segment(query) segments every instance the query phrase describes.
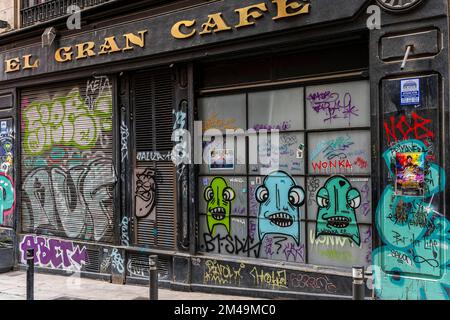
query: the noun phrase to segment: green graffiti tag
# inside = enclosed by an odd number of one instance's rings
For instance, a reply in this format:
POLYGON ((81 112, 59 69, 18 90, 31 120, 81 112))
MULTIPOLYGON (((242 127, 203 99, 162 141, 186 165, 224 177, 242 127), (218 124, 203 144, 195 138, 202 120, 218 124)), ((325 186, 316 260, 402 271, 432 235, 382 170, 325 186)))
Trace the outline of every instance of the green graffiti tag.
POLYGON ((347 179, 341 176, 336 176, 327 180, 324 186, 318 191, 317 196, 318 211, 316 231, 316 237, 323 235, 331 235, 350 238, 359 246, 361 242, 359 231, 356 218, 356 210, 361 204, 361 195, 359 191, 351 185, 347 179))
POLYGON ((98 140, 102 132, 110 132, 112 128, 112 95, 105 92, 96 100, 92 109, 87 106, 78 89, 74 89, 67 96, 54 98, 50 101, 44 101, 34 102, 24 108, 23 113, 24 139, 24 150, 27 155, 39 155, 55 146, 72 146, 83 150, 88 149, 94 146, 98 140))
POLYGON ((215 233, 217 225, 223 225, 227 230, 230 234, 230 215, 231 211, 232 201, 235 197, 235 193, 233 189, 229 187, 225 179, 221 177, 217 177, 212 180, 210 185, 205 189, 204 193, 204 197, 207 202, 207 215, 208 227, 209 231, 213 236, 215 233))

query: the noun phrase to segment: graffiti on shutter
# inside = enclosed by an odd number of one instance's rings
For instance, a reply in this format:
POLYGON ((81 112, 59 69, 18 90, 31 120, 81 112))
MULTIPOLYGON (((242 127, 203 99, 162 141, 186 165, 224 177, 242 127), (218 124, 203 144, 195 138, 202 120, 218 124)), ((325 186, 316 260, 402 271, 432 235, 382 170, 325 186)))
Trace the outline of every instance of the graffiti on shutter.
POLYGON ((64 86, 56 86, 45 89, 24 90, 21 97, 22 163, 22 221, 24 231, 98 242, 111 242, 113 231, 113 192, 117 179, 112 158, 112 89, 108 77, 95 77, 86 81, 64 86))
POLYGON ((135 232, 138 245, 154 247, 161 249, 174 249, 176 240, 176 170, 171 153, 173 148, 172 135, 174 128, 174 117, 178 117, 179 123, 184 123, 183 115, 174 115, 173 110, 174 91, 171 71, 166 69, 156 71, 136 73, 134 79, 135 109, 135 136, 137 165, 134 169, 134 185, 135 215, 137 219, 135 232))

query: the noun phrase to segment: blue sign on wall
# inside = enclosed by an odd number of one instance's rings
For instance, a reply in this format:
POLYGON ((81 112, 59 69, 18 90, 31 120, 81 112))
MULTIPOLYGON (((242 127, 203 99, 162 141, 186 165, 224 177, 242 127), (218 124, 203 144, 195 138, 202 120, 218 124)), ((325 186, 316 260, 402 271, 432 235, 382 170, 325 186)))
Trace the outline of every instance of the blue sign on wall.
POLYGON ((420 103, 420 79, 407 79, 401 81, 401 89, 400 87, 401 93, 401 105, 419 105, 420 103))

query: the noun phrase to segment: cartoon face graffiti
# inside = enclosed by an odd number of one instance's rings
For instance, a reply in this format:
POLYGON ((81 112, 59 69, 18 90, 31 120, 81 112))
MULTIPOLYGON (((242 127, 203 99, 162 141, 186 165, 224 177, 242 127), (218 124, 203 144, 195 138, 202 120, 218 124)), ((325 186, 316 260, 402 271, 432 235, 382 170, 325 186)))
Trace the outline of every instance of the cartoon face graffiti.
POLYGON ((318 210, 316 232, 316 238, 322 235, 331 235, 350 238, 359 246, 360 244, 360 235, 357 223, 355 210, 361 205, 361 195, 359 191, 353 187, 347 179, 341 176, 336 176, 327 180, 324 186, 318 191, 316 199, 318 206, 318 210))
POLYGON ((216 228, 218 225, 222 225, 226 228, 228 233, 230 233, 230 215, 231 211, 232 203, 235 197, 235 193, 233 189, 228 186, 226 180, 221 177, 217 177, 212 180, 210 185, 205 189, 204 193, 204 197, 207 202, 207 219, 209 232, 213 235, 215 234, 216 228))
POLYGON ((299 245, 300 237, 300 214, 299 207, 304 203, 305 195, 303 188, 297 185, 291 176, 282 171, 276 171, 267 176, 264 180, 263 185, 257 188, 255 196, 257 201, 260 203, 258 221, 260 242, 266 234, 277 234, 291 236, 299 245))
POLYGON ((144 169, 140 168, 136 170, 136 184, 135 195, 136 207, 135 211, 136 217, 140 218, 144 218, 148 216, 150 220, 154 220, 156 215, 155 210, 156 202, 156 198, 157 188, 155 180, 155 171, 148 168, 144 169))

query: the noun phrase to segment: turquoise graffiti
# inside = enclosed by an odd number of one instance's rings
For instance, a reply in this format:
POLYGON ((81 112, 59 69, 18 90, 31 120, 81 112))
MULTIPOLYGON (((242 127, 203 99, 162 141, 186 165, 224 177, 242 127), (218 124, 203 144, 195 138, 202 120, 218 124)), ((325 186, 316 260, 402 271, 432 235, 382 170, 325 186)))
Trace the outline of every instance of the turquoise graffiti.
POLYGON ((14 186, 12 181, 9 177, 2 173, 0 173, 0 225, 4 225, 6 218, 13 212, 15 201, 15 195, 14 186))
POLYGON ((259 214, 258 218, 259 236, 260 242, 267 234, 273 234, 289 236, 293 238, 298 245, 300 241, 300 212, 299 208, 303 205, 305 197, 304 191, 302 187, 298 186, 294 179, 288 174, 282 171, 277 171, 266 176, 262 185, 256 189, 256 198, 259 203, 259 214))
POLYGON ((24 141, 24 150, 27 155, 39 155, 55 146, 71 146, 83 150, 93 147, 99 139, 102 133, 112 131, 112 96, 110 92, 103 92, 99 98, 95 100, 93 108, 90 108, 80 94, 79 89, 74 89, 69 94, 46 101, 36 101, 26 106, 23 111, 24 141))
POLYGON ((361 193, 355 188, 353 188, 349 181, 344 176, 334 176, 326 181, 325 185, 317 192, 316 200, 318 205, 318 209, 316 231, 316 238, 322 235, 330 235, 349 238, 359 246, 361 242, 360 234, 356 217, 356 209, 360 207, 361 203, 361 193))
MULTIPOLYGON (((435 163, 430 162, 425 165, 424 196, 407 196, 396 193, 394 183, 387 186, 382 195, 376 213, 376 226, 383 245, 373 251, 373 267, 375 292, 380 299, 421 300, 449 300, 450 275, 449 270, 450 262, 449 257, 450 249, 450 225, 443 212, 439 212, 442 200, 440 195, 445 189, 446 181, 444 169, 435 163)), ((395 161, 397 153, 412 152, 421 152, 427 155, 429 151, 428 147, 420 140, 408 140, 398 143, 386 151, 383 155, 391 177, 395 176, 395 161)))

